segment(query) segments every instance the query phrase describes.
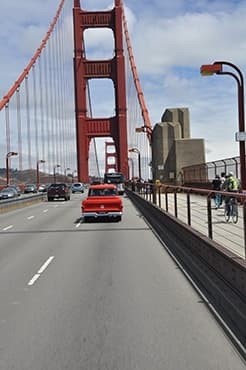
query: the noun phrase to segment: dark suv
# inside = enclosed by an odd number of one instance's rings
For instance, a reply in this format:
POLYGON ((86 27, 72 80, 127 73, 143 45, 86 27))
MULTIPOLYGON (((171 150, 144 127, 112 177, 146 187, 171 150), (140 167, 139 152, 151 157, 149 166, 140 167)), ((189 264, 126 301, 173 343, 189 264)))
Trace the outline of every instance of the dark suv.
POLYGON ((65 183, 55 183, 50 185, 47 191, 47 197, 48 201, 51 201, 55 199, 59 199, 62 198, 66 200, 64 201, 70 200, 70 196, 71 192, 70 187, 65 183))

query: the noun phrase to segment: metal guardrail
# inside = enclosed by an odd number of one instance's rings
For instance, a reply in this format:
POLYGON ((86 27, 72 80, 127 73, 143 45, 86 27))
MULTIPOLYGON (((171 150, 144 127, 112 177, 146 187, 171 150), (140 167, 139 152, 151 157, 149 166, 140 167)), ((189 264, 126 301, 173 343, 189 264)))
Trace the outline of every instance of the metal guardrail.
POLYGON ((14 209, 21 208, 39 202, 43 201, 48 198, 46 192, 44 195, 43 193, 41 194, 29 195, 24 197, 20 197, 13 199, 1 200, 0 203, 0 213, 2 213, 10 211, 14 209))
MULTIPOLYGON (((138 192, 132 192, 128 195, 136 194, 138 202, 142 199, 144 203, 140 203, 147 207, 152 213, 155 208, 155 214, 159 216, 163 220, 165 220, 165 228, 167 224, 171 225, 170 230, 175 230, 174 233, 176 236, 176 231, 178 231, 182 234, 186 234, 186 236, 183 240, 184 244, 191 238, 188 234, 193 235, 196 240, 197 238, 197 245, 202 244, 209 246, 209 249, 214 252, 219 251, 220 255, 229 260, 234 267, 226 268, 222 263, 221 267, 220 264, 217 260, 209 261, 215 269, 217 264, 219 269, 225 274, 232 274, 230 278, 233 283, 237 285, 237 289, 241 290, 246 298, 246 260, 240 257, 231 251, 229 251, 218 243, 214 242, 211 237, 207 237, 191 227, 188 223, 186 224, 178 219, 177 208, 178 210, 177 193, 183 191, 187 196, 187 219, 190 219, 191 207, 189 197, 192 192, 207 196, 208 228, 212 228, 211 222, 212 218, 211 213, 211 197, 214 192, 208 192, 207 190, 184 188, 173 186, 158 186, 152 185, 152 192, 147 192, 143 190, 147 187, 140 188, 138 192), (174 216, 168 213, 168 202, 166 202, 166 209, 163 209, 160 203, 161 201, 161 191, 165 191, 165 197, 167 198, 168 191, 172 191, 174 198, 175 215, 174 216), (243 275, 241 278, 235 279, 235 266, 239 266, 239 264, 243 271, 243 275)), ((244 217, 245 215, 245 202, 243 203, 244 211, 244 217)), ((235 196, 239 197, 241 195, 237 193, 235 196)), ((246 201, 245 196, 244 197, 244 201, 246 201)), ((197 254, 198 249, 196 251, 197 254)))
MULTIPOLYGON (((202 216, 206 219, 203 220, 206 227, 206 232, 203 234, 214 240, 215 238, 215 231, 217 231, 218 223, 222 223, 221 218, 215 215, 212 204, 215 194, 220 194, 223 198, 227 197, 236 198, 240 207, 240 231, 241 243, 242 243, 240 256, 246 258, 246 195, 239 193, 230 193, 223 191, 214 191, 206 189, 167 185, 156 185, 152 183, 137 183, 135 184, 128 184, 128 187, 139 194, 145 199, 157 205, 167 212, 171 214, 170 209, 172 205, 172 213, 177 219, 181 219, 179 213, 181 207, 182 209, 183 216, 181 221, 186 223, 188 225, 194 227, 194 213, 197 212, 200 205, 194 204, 194 199, 192 203, 192 196, 200 196, 204 200, 202 207, 207 209, 205 210, 202 216), (181 200, 180 197, 181 193, 183 196, 181 200), (192 222, 192 215, 193 217, 193 225, 192 222)), ((222 208, 220 217, 221 215, 223 217, 224 210, 222 208)), ((231 228, 229 223, 227 229, 231 228)))

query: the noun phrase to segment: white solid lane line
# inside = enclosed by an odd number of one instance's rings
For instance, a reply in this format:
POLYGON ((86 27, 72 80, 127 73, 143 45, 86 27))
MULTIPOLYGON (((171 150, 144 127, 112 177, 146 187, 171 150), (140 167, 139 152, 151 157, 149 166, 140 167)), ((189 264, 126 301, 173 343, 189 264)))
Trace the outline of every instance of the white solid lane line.
POLYGON ((49 257, 48 259, 41 267, 38 271, 37 274, 36 273, 28 283, 29 286, 33 285, 35 282, 45 270, 54 258, 54 256, 49 257))
POLYGON ((27 217, 28 220, 30 220, 34 218, 36 216, 31 216, 27 217))
POLYGON ((13 228, 13 225, 10 225, 8 226, 4 228, 3 227, 3 231, 9 230, 9 229, 13 228))

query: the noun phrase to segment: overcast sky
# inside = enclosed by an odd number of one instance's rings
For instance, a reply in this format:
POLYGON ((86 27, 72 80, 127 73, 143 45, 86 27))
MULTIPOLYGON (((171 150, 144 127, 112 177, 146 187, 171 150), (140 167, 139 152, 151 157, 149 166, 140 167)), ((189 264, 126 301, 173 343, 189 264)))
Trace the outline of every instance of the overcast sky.
MULTIPOLYGON (((188 107, 190 112, 191 134, 193 138, 205 138, 206 160, 210 161, 239 155, 239 146, 235 139, 235 134, 238 130, 238 119, 237 86, 236 82, 231 76, 217 75, 203 78, 200 74, 200 66, 219 60, 230 62, 238 66, 244 75, 246 68, 246 1, 230 0, 124 0, 132 45, 139 75, 153 127, 159 121, 165 109, 169 108, 188 107)), ((27 64, 45 34, 59 4, 60 0, 0 0, 1 10, 0 17, 1 21, 0 36, 0 95, 4 95, 27 64)), ((101 10, 112 6, 112 1, 104 0, 81 0, 81 6, 85 9, 101 10)), ((107 45, 107 35, 96 36, 91 34, 90 38, 95 50, 100 48, 101 41, 105 38, 107 45)), ((67 0, 71 5, 72 10, 73 0, 67 0)), ((101 50, 102 56, 107 50, 101 50)))

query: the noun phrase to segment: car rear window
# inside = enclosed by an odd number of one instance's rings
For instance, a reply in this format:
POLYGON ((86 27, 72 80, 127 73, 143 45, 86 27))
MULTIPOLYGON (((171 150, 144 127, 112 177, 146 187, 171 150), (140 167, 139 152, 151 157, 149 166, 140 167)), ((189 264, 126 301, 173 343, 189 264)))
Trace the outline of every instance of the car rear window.
POLYGON ((48 188, 59 189, 63 189, 67 186, 64 184, 53 184, 48 188))
POLYGON ((89 189, 89 196, 110 196, 117 195, 117 191, 114 189, 110 189, 104 188, 106 189, 89 189))

